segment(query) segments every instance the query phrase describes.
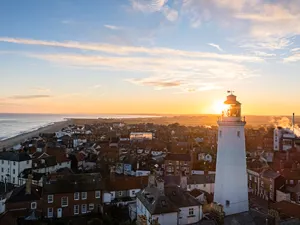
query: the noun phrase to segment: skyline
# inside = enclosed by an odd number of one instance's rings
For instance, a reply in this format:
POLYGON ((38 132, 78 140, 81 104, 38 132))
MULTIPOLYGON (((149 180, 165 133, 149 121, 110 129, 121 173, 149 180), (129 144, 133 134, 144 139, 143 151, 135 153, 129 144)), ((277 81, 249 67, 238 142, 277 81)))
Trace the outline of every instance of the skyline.
POLYGON ((78 0, 51 1, 42 3, 36 0, 15 3, 8 1, 0 2, 0 12, 4 19, 0 21, 0 64, 1 68, 0 103, 0 113, 41 113, 64 114, 219 114, 220 103, 226 99, 226 90, 233 90, 242 104, 242 113, 246 115, 290 115, 294 112, 300 115, 300 107, 295 96, 300 94, 297 88, 300 78, 297 73, 300 69, 300 44, 299 35, 300 3, 295 0, 280 1, 262 0, 237 0, 233 2, 227 0, 217 1, 187 0, 183 1, 175 0, 92 0, 87 4, 78 0))

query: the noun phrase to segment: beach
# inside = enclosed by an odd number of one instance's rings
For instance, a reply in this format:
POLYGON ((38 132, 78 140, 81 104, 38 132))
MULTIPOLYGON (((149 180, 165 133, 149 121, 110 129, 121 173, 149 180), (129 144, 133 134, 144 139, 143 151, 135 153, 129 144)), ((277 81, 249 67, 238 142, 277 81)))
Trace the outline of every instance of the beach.
POLYGON ((4 147, 8 149, 9 149, 14 146, 19 144, 24 141, 30 138, 39 136, 40 133, 52 133, 56 132, 69 125, 73 121, 69 120, 64 121, 56 122, 52 124, 27 133, 23 133, 21 134, 5 140, 0 141, 0 151, 2 151, 4 147))

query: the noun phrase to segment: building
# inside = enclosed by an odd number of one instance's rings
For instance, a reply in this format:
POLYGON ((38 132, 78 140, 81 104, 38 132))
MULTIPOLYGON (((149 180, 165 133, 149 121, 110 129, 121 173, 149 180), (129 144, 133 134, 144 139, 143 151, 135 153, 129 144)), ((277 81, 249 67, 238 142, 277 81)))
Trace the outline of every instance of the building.
POLYGON ((41 201, 42 193, 42 188, 38 186, 32 184, 30 177, 27 181, 27 183, 9 192, 3 197, 5 200, 5 211, 0 218, 0 224, 6 224, 8 225, 13 224, 17 224, 18 218, 35 217, 31 219, 36 219, 41 217, 42 211, 42 199, 41 201))
POLYGON ((177 225, 195 224, 199 222, 202 218, 202 207, 201 203, 197 200, 186 190, 187 184, 186 182, 187 180, 185 176, 182 176, 181 187, 178 187, 178 185, 164 185, 164 180, 161 178, 157 178, 152 174, 150 174, 148 182, 148 186, 143 190, 137 194, 137 202, 136 206, 137 218, 137 224, 146 224, 148 225, 156 223, 162 225, 170 225, 179 224, 177 225))
POLYGON ((153 139, 153 133, 151 132, 131 132, 130 135, 130 140, 132 141, 136 141, 151 140, 153 139))
POLYGON ((217 160, 215 184, 214 201, 224 206, 225 215, 235 214, 248 211, 249 207, 246 165, 245 136, 244 131, 245 121, 241 116, 241 103, 237 101, 235 96, 232 93, 227 96, 227 100, 223 103, 229 108, 222 114, 222 116, 218 121, 219 128, 218 131, 218 141, 217 160))
POLYGON ((43 201, 43 216, 47 218, 57 218, 78 216, 86 214, 92 212, 100 212, 101 209, 102 195, 101 191, 103 188, 100 176, 99 174, 83 174, 81 175, 68 175, 54 181, 46 182, 43 186, 43 193, 42 197, 43 201))
POLYGON ((109 205, 113 204, 118 205, 125 205, 136 202, 136 194, 140 191, 147 186, 148 180, 148 176, 141 176, 137 177, 133 176, 120 176, 112 177, 113 175, 105 182, 105 190, 103 190, 103 201, 102 201, 104 205, 109 205))
POLYGON ((2 182, 11 183, 17 185, 19 185, 19 181, 18 177, 21 172, 26 169, 32 167, 32 160, 30 156, 27 153, 23 152, 0 152, 0 168, 1 180, 2 182))
POLYGON ((168 154, 165 159, 164 166, 165 171, 165 175, 179 175, 183 173, 181 172, 185 172, 185 174, 190 174, 191 170, 192 163, 191 162, 191 158, 190 154, 186 153, 187 154, 168 154))
POLYGON ((273 145, 274 151, 286 151, 292 148, 294 148, 296 143, 299 143, 300 139, 296 136, 292 130, 285 128, 280 127, 276 127, 274 130, 274 139, 273 137, 274 143, 274 147, 273 145))

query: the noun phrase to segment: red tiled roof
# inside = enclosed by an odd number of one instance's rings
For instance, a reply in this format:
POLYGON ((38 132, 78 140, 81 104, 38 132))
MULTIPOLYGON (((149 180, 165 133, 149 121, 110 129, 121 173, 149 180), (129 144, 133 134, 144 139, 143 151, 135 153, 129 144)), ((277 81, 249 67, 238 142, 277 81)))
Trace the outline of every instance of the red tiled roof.
POLYGON ((106 190, 109 191, 118 191, 136 189, 142 189, 146 187, 148 183, 148 176, 131 177, 127 176, 124 176, 120 177, 116 177, 112 180, 113 179, 108 180, 106 184, 106 190))

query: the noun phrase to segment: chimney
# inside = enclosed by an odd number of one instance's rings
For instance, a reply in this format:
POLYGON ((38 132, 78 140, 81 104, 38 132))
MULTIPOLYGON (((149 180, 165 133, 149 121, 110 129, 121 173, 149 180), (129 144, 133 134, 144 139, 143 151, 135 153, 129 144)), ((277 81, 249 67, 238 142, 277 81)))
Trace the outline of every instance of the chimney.
POLYGON ((113 181, 115 180, 115 170, 114 166, 111 166, 110 169, 110 180, 113 181))
POLYGON ((28 178, 26 182, 26 192, 27 196, 29 194, 31 194, 31 190, 32 180, 33 177, 31 173, 30 175, 29 173, 28 178))
POLYGON ((162 178, 158 178, 157 180, 156 178, 156 184, 158 191, 159 189, 160 194, 164 194, 164 180, 162 178))
POLYGON ((280 160, 280 169, 283 170, 284 168, 284 161, 282 160, 280 160))
POLYGON ((155 185, 155 175, 152 173, 150 173, 148 177, 148 187, 154 187, 155 185))
POLYGON ((180 186, 183 190, 187 190, 187 177, 185 173, 185 172, 184 170, 181 174, 180 179, 180 186))
POLYGON ((292 120, 292 129, 294 135, 295 121, 295 113, 293 113, 292 120))
POLYGON ((292 168, 293 171, 297 170, 297 164, 298 163, 294 162, 293 161, 292 168))

